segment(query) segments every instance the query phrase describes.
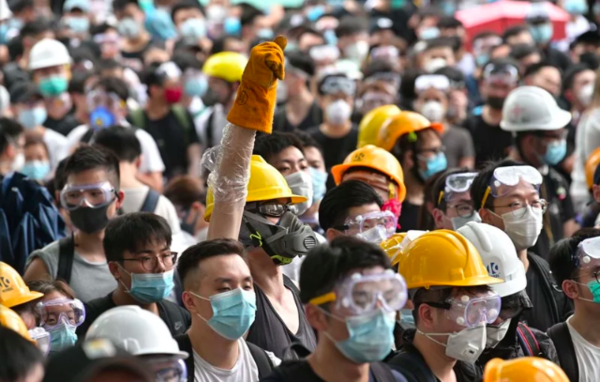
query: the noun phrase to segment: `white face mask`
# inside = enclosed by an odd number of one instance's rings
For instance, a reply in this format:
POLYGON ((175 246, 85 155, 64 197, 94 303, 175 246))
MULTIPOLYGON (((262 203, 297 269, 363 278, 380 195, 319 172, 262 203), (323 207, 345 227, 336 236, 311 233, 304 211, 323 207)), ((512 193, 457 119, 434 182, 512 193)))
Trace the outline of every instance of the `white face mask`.
POLYGON ((325 111, 327 121, 333 125, 342 125, 350 118, 351 112, 351 106, 345 101, 340 99, 334 102, 330 103, 327 107, 325 111))
POLYGON ((365 41, 358 41, 348 46, 344 50, 344 54, 348 59, 357 61, 362 63, 362 62, 367 56, 369 52, 369 43, 365 41))
POLYGON ((447 66, 447 64, 446 59, 442 58, 437 58, 429 60, 426 64, 424 68, 427 73, 432 73, 446 66, 447 66))
POLYGON ((466 328, 456 333, 425 333, 417 329, 417 332, 423 335, 432 341, 446 348, 445 355, 453 359, 470 363, 474 363, 479 357, 485 349, 486 345, 486 325, 481 325, 473 328, 466 328), (446 344, 442 343, 431 337, 432 336, 444 336, 448 336, 448 340, 446 344))
POLYGON ((295 205, 298 211, 296 215, 301 215, 309 209, 312 203, 313 198, 313 194, 312 179, 310 175, 304 171, 301 171, 285 176, 288 185, 294 194, 306 197, 308 201, 296 204, 295 205))
POLYGON ((487 333, 486 348, 495 348, 503 339, 506 335, 510 325, 511 319, 509 319, 497 326, 488 325, 486 331, 487 333))
POLYGON ((530 206, 526 206, 527 211, 520 217, 516 217, 522 213, 522 209, 515 211, 506 213, 501 215, 505 226, 505 231, 513 242, 517 250, 518 251, 527 249, 535 245, 543 227, 543 213, 542 209, 535 209, 530 206))
POLYGON ((424 103, 420 109, 420 113, 431 122, 442 122, 445 116, 446 112, 441 102, 435 101, 429 101, 424 103))
POLYGON ((23 153, 18 153, 20 154, 17 154, 14 161, 13 160, 12 169, 14 171, 19 171, 24 166, 25 162, 25 157, 23 153))
POLYGON ((576 95, 580 103, 584 106, 589 106, 592 100, 593 95, 594 91, 594 84, 588 84, 583 87, 580 90, 576 95))

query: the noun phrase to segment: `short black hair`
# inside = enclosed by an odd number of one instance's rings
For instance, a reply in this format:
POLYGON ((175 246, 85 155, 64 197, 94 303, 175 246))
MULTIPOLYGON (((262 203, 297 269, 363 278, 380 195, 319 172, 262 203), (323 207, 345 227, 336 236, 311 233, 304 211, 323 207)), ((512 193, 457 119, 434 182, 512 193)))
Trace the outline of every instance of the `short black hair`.
MULTIPOLYGON (((374 60, 370 60, 366 65, 363 71, 364 78, 366 79, 378 73, 396 72, 396 70, 393 63, 388 60, 380 59, 376 59, 374 60)), ((397 75, 400 77, 400 74, 397 75)))
POLYGON ((35 2, 34 4, 34 0, 17 0, 13 1, 8 1, 6 2, 9 7, 10 10, 14 13, 18 13, 28 8, 34 8, 35 2))
POLYGON ((32 343, 16 332, 6 327, 0 325, 0 358, 3 362, 0 362, 0 381, 18 381, 25 380, 30 373, 38 366, 44 366, 44 357, 40 350, 32 343))
POLYGON ((509 38, 513 37, 525 32, 529 32, 529 30, 527 26, 523 25, 517 25, 506 29, 502 35, 502 41, 506 43, 509 38))
POLYGON ((211 55, 225 51, 225 45, 228 39, 229 40, 234 40, 241 41, 241 38, 237 36, 231 35, 226 35, 216 38, 213 42, 213 44, 211 49, 210 54, 211 55))
POLYGON ((51 20, 43 17, 38 17, 35 21, 27 23, 23 26, 20 32, 20 38, 29 37, 34 37, 40 34, 50 31, 55 30, 51 20))
POLYGON ((565 72, 562 83, 562 89, 563 93, 566 90, 571 89, 574 84, 576 77, 581 73, 585 71, 592 70, 588 65, 584 64, 576 64, 569 67, 569 69, 565 72))
POLYGON ((164 243, 170 247, 172 240, 172 231, 167 221, 162 217, 152 213, 146 212, 135 212, 119 216, 111 219, 105 230, 105 235, 103 241, 103 246, 107 261, 119 261, 123 259, 123 252, 128 251, 134 253, 140 250, 144 246, 148 244, 160 244, 164 243))
POLYGON ((103 23, 95 26, 91 26, 90 31, 90 35, 94 36, 99 34, 103 34, 110 30, 117 30, 117 27, 113 25, 107 23, 103 23))
POLYGON ((117 95, 121 101, 126 101, 129 96, 129 91, 126 83, 121 79, 109 76, 104 76, 106 77, 101 77, 92 85, 90 90, 101 88, 107 93, 113 93, 117 95))
POLYGON ((463 23, 459 20, 456 18, 452 16, 445 16, 441 18, 440 18, 436 26, 440 29, 449 29, 460 28, 464 27, 463 23))
POLYGON ((85 86, 90 77, 91 77, 95 74, 88 72, 74 72, 69 82, 68 92, 72 94, 85 94, 86 92, 85 86))
POLYGON ((298 148, 302 153, 303 147, 302 143, 294 133, 286 132, 273 132, 273 134, 268 135, 264 134, 257 137, 252 154, 262 156, 265 161, 269 162, 273 156, 292 146, 298 148))
POLYGON ((321 228, 325 231, 336 226, 342 225, 348 217, 349 209, 351 208, 376 203, 380 208, 383 204, 382 199, 372 187, 366 183, 356 180, 350 180, 341 183, 336 187, 327 191, 319 206, 319 221, 321 228))
POLYGON ((204 12, 201 5, 200 6, 200 2, 193 0, 182 0, 174 4, 171 10, 171 17, 174 23, 175 19, 176 13, 182 10, 191 9, 198 9, 204 16, 204 12))
POLYGON ((547 61, 542 61, 538 63, 535 63, 527 67, 523 75, 524 78, 527 77, 535 75, 543 69, 549 67, 557 69, 562 79, 562 70, 557 66, 547 61))
POLYGON ((482 206, 483 197, 488 187, 493 176, 493 174, 496 168, 515 166, 525 166, 525 164, 509 159, 505 159, 501 160, 488 162, 480 171, 477 177, 475 177, 471 186, 470 193, 474 208, 477 211, 482 208, 487 208, 493 206, 493 202, 494 198, 492 194, 489 195, 486 202, 486 206, 482 206))
POLYGON ((563 281, 573 279, 578 276, 578 266, 576 257, 579 243, 589 238, 600 236, 600 230, 595 228, 584 228, 577 231, 569 238, 562 239, 553 245, 550 249, 548 260, 552 273, 559 288, 561 288, 563 281))
POLYGON ((451 86, 457 88, 457 87, 461 88, 465 86, 465 76, 463 72, 459 69, 449 66, 445 66, 435 71, 434 74, 442 75, 446 77, 450 80, 451 86))
POLYGON ((100 146, 113 152, 120 161, 125 161, 131 163, 141 156, 142 152, 141 145, 137 137, 134 129, 129 128, 122 126, 111 126, 111 127, 103 129, 96 133, 94 140, 94 145, 100 146))
POLYGON ((197 285, 199 278, 190 276, 193 271, 198 269, 201 262, 209 258, 222 255, 229 255, 233 254, 238 255, 246 261, 246 253, 243 245, 235 239, 221 238, 204 241, 187 248, 181 255, 177 264, 177 271, 184 289, 190 289, 197 285))
POLYGON ((184 73, 187 69, 191 69, 202 70, 202 62, 198 59, 197 55, 189 51, 182 49, 178 49, 173 53, 172 60, 179 68, 184 73))
POLYGON ((4 153, 8 146, 16 141, 20 135, 24 133, 24 129, 22 125, 15 120, 4 117, 0 117, 0 154, 4 153))
POLYGON ((140 6, 137 0, 113 0, 112 5, 113 12, 114 11, 122 11, 130 4, 132 4, 139 8, 140 8, 140 6))
POLYGON ((516 60, 520 60, 530 55, 535 54, 541 54, 541 53, 537 47, 527 44, 518 44, 511 48, 510 54, 508 55, 516 60))
POLYGON ((309 134, 304 131, 297 131, 294 133, 301 142, 303 148, 312 147, 313 147, 317 149, 323 154, 323 150, 320 144, 309 134))
POLYGON ((439 38, 434 38, 426 41, 425 47, 423 51, 424 52, 434 49, 439 48, 449 48, 453 50, 454 52, 454 41, 449 37, 437 37, 439 38))
POLYGON ((293 51, 291 52, 286 52, 285 56, 287 64, 304 72, 311 77, 315 75, 315 64, 313 59, 308 55, 298 51, 293 51))
POLYGON ((264 15, 264 13, 255 7, 249 4, 245 3, 243 3, 242 9, 242 13, 240 18, 240 22, 241 26, 246 26, 254 23, 255 19, 259 17, 264 15))
MULTIPOLYGON (((68 157, 61 160, 58 164, 56 168, 54 173, 54 177, 51 182, 49 182, 46 186, 53 197, 58 198, 55 194, 57 191, 59 192, 65 187, 66 183, 66 177, 64 172, 66 165, 68 161, 68 157)), ((60 200, 56 200, 56 204, 60 207, 60 200)))
POLYGON ((64 179, 66 183, 68 176, 90 170, 103 170, 107 172, 108 176, 116 190, 118 191, 120 187, 120 179, 119 160, 113 153, 103 148, 94 146, 82 145, 74 151, 72 155, 67 160, 64 170, 64 179))
POLYGON ((100 71, 107 70, 121 69, 125 67, 115 59, 102 59, 98 61, 97 69, 98 73, 102 73, 100 71))
POLYGON ((347 16, 349 17, 344 17, 340 20, 339 24, 335 29, 335 33, 337 38, 341 38, 343 37, 361 33, 368 31, 368 27, 362 18, 351 16, 347 16))
POLYGON ((312 299, 332 291, 336 285, 352 272, 380 266, 386 269, 391 269, 389 257, 379 246, 353 237, 341 236, 326 244, 320 245, 311 250, 307 255, 301 266, 300 273, 300 299, 303 304, 307 304, 312 299))
POLYGON ((500 37, 496 32, 490 31, 484 31, 475 35, 472 40, 473 42, 477 40, 495 36, 500 37))

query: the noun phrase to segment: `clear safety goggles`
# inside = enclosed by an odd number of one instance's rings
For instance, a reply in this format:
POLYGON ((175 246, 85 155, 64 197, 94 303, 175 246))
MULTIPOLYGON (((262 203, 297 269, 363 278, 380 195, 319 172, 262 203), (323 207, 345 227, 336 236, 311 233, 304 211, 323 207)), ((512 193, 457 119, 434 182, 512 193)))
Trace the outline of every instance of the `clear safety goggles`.
POLYGON ((79 326, 85 321, 85 308, 82 302, 77 299, 72 299, 62 298, 49 301, 36 303, 35 311, 41 326, 47 330, 53 329, 62 325, 79 326))
POLYGON ((377 72, 364 79, 363 82, 364 84, 368 84, 379 81, 387 83, 393 85, 397 90, 400 86, 401 82, 401 77, 398 73, 385 71, 383 72, 377 72))
POLYGON ((444 190, 440 192, 438 199, 438 205, 441 203, 442 197, 447 201, 451 199, 453 193, 464 193, 469 191, 474 180, 478 173, 474 172, 467 172, 465 173, 460 173, 452 174, 446 177, 444 190))
POLYGON ((415 91, 423 91, 432 88, 443 91, 447 91, 450 87, 450 81, 446 76, 442 75, 422 75, 416 78, 415 85, 415 91))
POLYGON ((245 210, 262 215, 266 216, 275 217, 279 217, 283 216, 286 212, 290 212, 297 215, 297 206, 287 203, 277 203, 269 202, 265 203, 257 202, 246 203, 245 210))
POLYGON ((318 297, 313 298, 308 302, 314 305, 321 305, 327 303, 334 302, 339 309, 345 309, 356 315, 361 315, 378 309, 380 304, 385 311, 392 312, 400 310, 405 304, 407 300, 407 290, 405 281, 401 275, 389 269, 382 273, 371 275, 364 275, 356 273, 348 277, 336 286, 333 291, 318 297))
POLYGON ((41 327, 37 327, 29 330, 28 331, 30 338, 36 342, 36 346, 45 356, 49 353, 51 342, 51 337, 50 333, 41 327))
POLYGON ((87 94, 86 98, 86 102, 89 110, 93 110, 99 107, 105 107, 110 110, 116 110, 124 108, 126 107, 125 101, 121 100, 117 94, 110 92, 109 93, 99 90, 93 90, 87 94))
POLYGON ((339 49, 335 46, 331 45, 317 45, 319 46, 314 46, 310 48, 309 53, 310 57, 314 60, 318 62, 323 61, 336 61, 340 57, 340 53, 339 49))
POLYGON ((575 252, 574 257, 575 263, 577 267, 582 269, 591 267, 596 266, 600 264, 600 237, 593 237, 584 240, 580 242, 575 252))
POLYGON ((483 72, 483 78, 488 82, 492 83, 515 84, 519 81, 519 76, 518 69, 514 66, 509 65, 497 66, 493 64, 488 64, 485 68, 483 72))
MULTIPOLYGON (((395 215, 390 211, 376 211, 346 219, 343 225, 335 227, 334 228, 345 233, 347 235, 360 237, 360 235, 364 235, 374 231, 377 229, 381 231, 385 237, 384 240, 392 236, 395 232, 397 224, 395 215)), ((370 241, 367 237, 363 239, 370 241)))
POLYGON ((119 42, 119 36, 115 36, 110 34, 97 34, 99 35, 95 35, 93 39, 95 43, 100 44, 118 44, 119 42))
POLYGON ((105 182, 88 185, 66 185, 60 193, 60 199, 62 207, 69 210, 73 210, 85 204, 89 207, 93 208, 105 206, 113 201, 116 197, 116 192, 113 186, 107 181, 105 182))
POLYGON ((501 296, 490 291, 485 297, 473 297, 466 295, 459 297, 451 297, 445 303, 424 302, 430 306, 446 310, 446 318, 462 326, 471 328, 479 325, 482 323, 492 324, 499 316, 501 308, 501 296))
POLYGON ((354 95, 356 90, 356 83, 352 79, 345 77, 336 76, 332 76, 324 79, 324 80, 320 85, 320 89, 323 94, 332 94, 343 93, 349 96, 354 95))
POLYGON ((372 59, 395 59, 399 57, 400 56, 400 52, 396 47, 392 46, 379 46, 381 47, 376 47, 372 49, 371 54, 372 59))
POLYGON ((145 361, 153 371, 156 378, 156 382, 183 382, 187 381, 187 368, 184 361, 180 359, 174 359, 171 357, 164 358, 150 357, 145 361))
POLYGON ((512 189, 518 185, 521 180, 531 185, 536 189, 538 189, 542 182, 543 178, 539 171, 533 167, 529 166, 510 166, 506 167, 500 167, 495 169, 489 185, 484 194, 482 201, 482 206, 484 206, 491 192, 494 197, 499 197, 508 194, 512 189))

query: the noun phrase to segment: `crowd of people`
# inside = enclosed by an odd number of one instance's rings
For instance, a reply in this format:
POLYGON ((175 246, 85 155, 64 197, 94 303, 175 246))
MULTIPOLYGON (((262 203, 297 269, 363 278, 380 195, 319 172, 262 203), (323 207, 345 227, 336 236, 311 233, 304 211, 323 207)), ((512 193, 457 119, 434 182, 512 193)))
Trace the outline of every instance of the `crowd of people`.
POLYGON ((201 0, 0 0, 0 382, 156 381, 161 382, 595 382, 600 376, 600 243, 600 3, 572 0, 534 3, 514 2, 364 0, 249 1, 201 0), (475 30, 464 12, 479 8, 481 15, 505 2, 523 11, 521 19, 510 24, 475 30))

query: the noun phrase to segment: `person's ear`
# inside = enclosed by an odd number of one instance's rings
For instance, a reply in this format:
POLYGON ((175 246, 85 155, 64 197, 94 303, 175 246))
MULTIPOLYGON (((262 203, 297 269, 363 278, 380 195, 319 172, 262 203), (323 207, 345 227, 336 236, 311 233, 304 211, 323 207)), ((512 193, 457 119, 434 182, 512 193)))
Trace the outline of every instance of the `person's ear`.
POLYGON ((115 280, 119 280, 121 278, 120 271, 120 267, 118 263, 114 261, 109 261, 108 263, 108 267, 110 272, 115 279, 115 280))
POLYGON ((573 103, 573 100, 575 100, 574 94, 572 89, 566 89, 564 93, 564 95, 565 99, 569 101, 571 103, 573 103))
POLYGON ((565 294, 569 299, 574 300, 578 298, 580 294, 579 286, 572 280, 564 280, 562 284, 562 289, 565 294))
POLYGON ((435 326, 435 316, 434 318, 435 313, 433 308, 426 304, 421 304, 418 309, 418 326, 427 329, 432 330, 435 326))
POLYGON ((434 208, 431 212, 434 221, 435 227, 436 228, 441 230, 444 226, 444 220, 445 216, 444 212, 437 208, 434 208))
POLYGON ((118 209, 122 207, 124 201, 125 195, 123 191, 122 190, 117 193, 116 208, 118 209))
POLYGON ((16 150, 14 146, 10 144, 8 145, 7 145, 5 150, 3 154, 2 155, 10 159, 15 158, 16 156, 16 150))
POLYGON ((492 217, 492 215, 488 209, 484 208, 480 208, 478 212, 479 212, 479 215, 482 220, 482 222, 488 224, 493 225, 491 221, 492 217))
POLYGON ((326 231, 326 238, 328 242, 329 242, 340 236, 344 236, 344 234, 336 229, 330 228, 326 231))
POLYGON ((402 154, 402 166, 405 173, 412 169, 415 165, 415 163, 413 159, 413 154, 412 150, 408 150, 402 154))
POLYGON ((142 159, 142 155, 138 156, 134 161, 135 167, 139 170, 140 166, 141 168, 142 159))
POLYGON ((196 299, 187 291, 183 291, 182 296, 182 301, 186 309, 191 313, 197 313, 198 309, 196 305, 196 299))
POLYGON ((309 324, 313 328, 318 331, 325 331, 328 326, 328 320, 326 315, 316 306, 312 304, 306 304, 304 310, 305 308, 305 314, 309 324))
POLYGON ((600 203, 600 185, 593 184, 593 197, 595 201, 600 203))

